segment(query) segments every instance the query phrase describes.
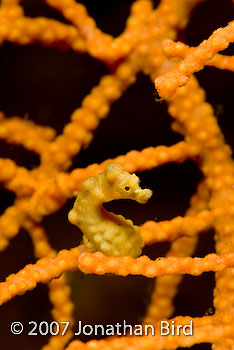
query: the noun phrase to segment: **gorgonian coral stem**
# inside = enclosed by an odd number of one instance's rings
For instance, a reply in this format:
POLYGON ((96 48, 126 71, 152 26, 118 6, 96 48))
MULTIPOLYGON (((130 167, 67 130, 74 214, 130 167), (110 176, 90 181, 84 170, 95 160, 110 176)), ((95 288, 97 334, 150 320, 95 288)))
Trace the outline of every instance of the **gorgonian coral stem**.
MULTIPOLYGON (((71 327, 74 323, 72 314, 73 308, 73 304, 70 299, 70 288, 66 280, 66 276, 64 273, 60 278, 54 279, 48 283, 49 294, 49 298, 51 302, 53 307, 51 311, 54 320, 59 322, 63 319, 70 323, 71 327)), ((24 227, 29 233, 31 237, 34 247, 34 251, 36 258, 52 257, 56 257, 56 252, 50 245, 47 236, 43 227, 39 224, 37 224, 30 220, 25 219, 24 223, 24 227)), ((64 347, 71 338, 73 334, 70 326, 65 335, 59 334, 55 337, 56 336, 51 336, 48 343, 42 350, 56 350, 63 349, 64 347)))
POLYGON ((211 60, 216 53, 223 50, 228 47, 229 44, 234 41, 234 21, 231 21, 226 27, 217 29, 209 38, 208 40, 204 40, 194 51, 188 54, 185 59, 180 62, 164 74, 155 79, 155 86, 160 96, 167 99, 173 96, 177 88, 183 86, 188 82, 189 76, 193 73, 201 70, 206 64, 210 60, 211 60))
MULTIPOLYGON (((196 48, 194 47, 190 47, 187 45, 181 42, 175 42, 169 39, 165 39, 162 44, 162 49, 165 55, 170 58, 177 57, 185 58, 188 54, 193 52, 196 48)), ((206 66, 211 66, 216 67, 216 68, 225 70, 234 71, 234 56, 230 56, 219 54, 218 53, 213 56, 213 58, 206 62, 206 66)))
POLYGON ((107 257, 103 254, 99 252, 93 253, 84 252, 79 259, 79 268, 85 273, 93 273, 101 275, 108 273, 113 273, 122 276, 126 276, 129 274, 136 275, 140 274, 150 278, 163 275, 180 274, 185 274, 198 275, 204 272, 213 271, 221 271, 228 267, 234 267, 234 253, 225 254, 221 256, 214 254, 210 254, 203 258, 192 258, 188 257, 184 258, 171 257, 165 258, 159 258, 154 261, 150 260, 147 256, 143 256, 136 259, 129 257, 117 258, 119 257, 107 257))
POLYGON ((203 210, 195 216, 176 217, 169 221, 164 221, 160 222, 150 221, 147 222, 141 226, 141 232, 145 244, 153 244, 157 242, 164 241, 172 241, 182 236, 192 236, 196 235, 200 232, 210 229, 212 225, 213 220, 213 216, 211 212, 207 210, 203 210))
MULTIPOLYGON (((154 280, 154 288, 151 297, 151 301, 148 306, 146 316, 145 314, 144 322, 154 322, 162 319, 171 317, 174 311, 174 298, 177 292, 179 285, 183 278, 183 275, 168 275, 166 276, 160 276, 154 280)), ((205 181, 201 181, 198 186, 196 193, 192 197, 190 201, 190 208, 186 211, 186 215, 184 219, 195 217, 207 211, 208 204, 210 197, 205 181)), ((198 235, 190 237, 182 237, 173 241, 166 255, 167 257, 172 256, 183 257, 192 256, 196 247, 198 239, 198 235)), ((173 230, 172 226, 167 226, 173 230)))
POLYGON ((5 282, 0 283, 0 305, 11 299, 15 296, 24 294, 27 291, 35 288, 38 283, 49 283, 52 279, 60 277, 64 272, 69 271, 78 270, 78 258, 81 252, 80 252, 79 248, 74 248, 69 251, 65 250, 60 251, 56 257, 57 258, 43 258, 37 261, 37 263, 33 265, 28 265, 23 269, 16 274, 13 274, 8 277, 5 282))
POLYGON ((108 273, 115 273, 116 275, 127 276, 128 274, 137 275, 143 275, 150 278, 163 275, 174 274, 185 274, 198 275, 204 272, 211 271, 223 271, 225 268, 234 266, 234 253, 224 254, 222 257, 215 254, 210 254, 203 258, 179 258, 175 257, 159 258, 154 261, 145 256, 140 257, 135 259, 129 256, 123 257, 108 257, 99 252, 93 253, 82 252, 82 246, 69 250, 63 250, 59 252, 56 258, 43 258, 39 260, 33 265, 28 265, 20 271, 7 277, 6 281, 0 283, 0 304, 3 304, 17 295, 22 295, 27 291, 35 288, 38 283, 49 283, 52 279, 60 277, 65 271, 74 271, 79 269, 85 273, 93 273, 101 275, 108 273))
POLYGON ((6 119, 0 122, 0 139, 5 140, 12 144, 20 144, 30 151, 36 152, 40 154, 44 152, 48 147, 49 143, 48 141, 48 137, 51 139, 54 135, 54 130, 48 127, 44 127, 39 128, 35 127, 33 122, 19 119, 21 118, 12 117, 14 118, 6 119))
POLYGON ((131 14, 127 22, 125 31, 117 38, 113 38, 111 35, 103 33, 96 25, 94 19, 89 16, 86 9, 83 5, 72 0, 67 1, 61 0, 46 0, 47 3, 57 9, 70 21, 79 29, 86 41, 88 50, 91 55, 104 61, 110 63, 112 63, 128 55, 137 42, 139 35, 143 29, 144 25, 147 20, 149 15, 152 10, 152 2, 148 0, 138 0, 132 5, 131 14))

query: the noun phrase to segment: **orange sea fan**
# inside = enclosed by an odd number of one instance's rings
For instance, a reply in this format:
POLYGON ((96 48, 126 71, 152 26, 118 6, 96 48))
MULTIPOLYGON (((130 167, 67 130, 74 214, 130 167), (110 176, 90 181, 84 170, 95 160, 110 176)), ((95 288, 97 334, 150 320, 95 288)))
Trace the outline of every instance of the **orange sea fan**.
POLYGON ((0 316, 4 333, 0 341, 5 350, 16 348, 57 350, 94 349, 172 349, 189 346, 219 349, 234 349, 233 279, 234 251, 233 229, 234 225, 234 169, 231 153, 233 127, 232 108, 232 47, 224 55, 215 53, 229 45, 234 39, 232 24, 226 24, 234 18, 233 5, 227 1, 180 0, 175 2, 169 0, 153 1, 147 0, 102 2, 63 0, 28 1, 2 0, 0 10, 1 69, 0 160, 1 201, 0 234, 1 263, 0 304, 0 316), (138 172, 144 187, 153 189, 154 196, 145 206, 123 201, 104 204, 106 209, 116 211, 133 220, 140 228, 144 244, 142 256, 136 259, 129 257, 107 257, 100 252, 88 253, 82 244, 80 232, 67 222, 67 214, 83 180, 102 172, 109 159, 122 165, 131 173, 138 172), (79 320, 84 324, 99 325, 115 324, 124 320, 130 324, 150 324, 155 327, 156 335, 135 336, 125 335, 93 340, 97 336, 74 336, 79 320), (193 336, 164 336, 160 335, 160 321, 170 319, 170 325, 184 325, 193 323, 193 336), (24 328, 20 335, 13 334, 12 322, 21 322, 24 328), (212 65, 227 72, 207 67, 195 78, 192 74, 207 65, 212 65), (209 104, 199 82, 206 88, 209 104), (220 26, 227 27, 210 36, 220 26), (174 119, 171 132, 169 115, 174 119), (167 98, 162 104, 157 101, 160 97, 167 98), (156 78, 157 96, 153 85, 156 78), (55 335, 58 324, 61 331, 55 335))

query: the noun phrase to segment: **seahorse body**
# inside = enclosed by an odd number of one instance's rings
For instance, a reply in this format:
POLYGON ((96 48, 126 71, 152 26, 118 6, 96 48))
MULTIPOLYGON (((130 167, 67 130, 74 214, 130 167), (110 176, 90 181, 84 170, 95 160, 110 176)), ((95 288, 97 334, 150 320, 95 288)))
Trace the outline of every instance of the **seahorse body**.
POLYGON ((82 183, 80 192, 78 194, 73 208, 68 215, 69 221, 79 227, 83 233, 83 241, 87 248, 90 252, 99 251, 103 252, 106 256, 120 256, 129 255, 133 257, 137 257, 141 254, 142 240, 138 226, 134 225, 132 221, 126 219, 121 215, 116 215, 103 209, 102 203, 117 199, 132 199, 145 204, 152 194, 152 191, 148 189, 141 189, 139 185, 139 178, 134 174, 129 174, 121 165, 114 163, 108 163, 103 172, 96 177, 89 177, 82 183))

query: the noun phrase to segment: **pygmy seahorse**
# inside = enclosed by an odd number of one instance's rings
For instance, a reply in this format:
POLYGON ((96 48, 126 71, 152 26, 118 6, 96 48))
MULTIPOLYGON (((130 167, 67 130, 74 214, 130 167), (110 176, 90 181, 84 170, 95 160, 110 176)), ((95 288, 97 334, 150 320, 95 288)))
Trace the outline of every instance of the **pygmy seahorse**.
POLYGON ((142 240, 138 226, 134 225, 132 221, 124 218, 122 215, 116 215, 104 209, 102 203, 117 199, 130 199, 135 200, 140 203, 146 203, 153 193, 148 189, 142 189, 139 185, 139 178, 134 174, 128 173, 121 165, 114 163, 108 163, 105 167, 104 172, 95 177, 89 177, 83 181, 80 191, 77 196, 73 209, 68 213, 68 218, 71 223, 79 227, 83 234, 83 241, 89 252, 100 251, 108 256, 121 256, 128 255, 134 257, 141 255, 142 240))

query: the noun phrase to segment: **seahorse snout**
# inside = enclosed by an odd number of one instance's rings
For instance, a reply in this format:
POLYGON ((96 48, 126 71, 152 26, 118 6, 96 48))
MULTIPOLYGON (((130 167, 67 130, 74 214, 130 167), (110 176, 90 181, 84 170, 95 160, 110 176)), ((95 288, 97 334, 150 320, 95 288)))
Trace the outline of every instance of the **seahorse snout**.
POLYGON ((135 192, 136 196, 135 200, 140 203, 143 204, 147 202, 148 200, 152 195, 152 191, 149 189, 137 189, 135 192))

